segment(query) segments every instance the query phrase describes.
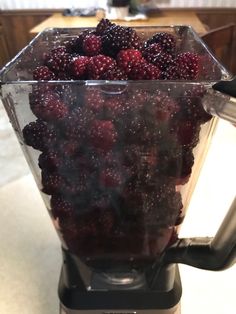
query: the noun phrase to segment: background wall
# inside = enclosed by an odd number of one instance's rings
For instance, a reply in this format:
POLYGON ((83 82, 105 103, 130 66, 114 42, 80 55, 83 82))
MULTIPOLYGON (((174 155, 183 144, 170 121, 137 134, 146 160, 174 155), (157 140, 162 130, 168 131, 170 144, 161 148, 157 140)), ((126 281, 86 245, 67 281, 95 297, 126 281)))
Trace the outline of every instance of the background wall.
MULTIPOLYGON (((0 0, 0 9, 4 10, 17 9, 46 9, 65 8, 74 7, 78 8, 95 7, 105 7, 107 0, 67 0, 69 1, 59 0, 55 1, 51 0, 0 0)), ((151 0, 154 6, 162 8, 174 7, 191 8, 191 7, 198 8, 204 8, 209 7, 214 8, 218 7, 227 8, 232 7, 236 7, 236 0, 151 0)))

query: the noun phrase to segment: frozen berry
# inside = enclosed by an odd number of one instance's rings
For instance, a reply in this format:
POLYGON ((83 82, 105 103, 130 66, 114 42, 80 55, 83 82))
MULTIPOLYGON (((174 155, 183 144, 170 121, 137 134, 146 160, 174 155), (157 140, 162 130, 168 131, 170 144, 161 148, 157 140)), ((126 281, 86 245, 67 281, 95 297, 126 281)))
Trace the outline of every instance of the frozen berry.
POLYGON ((79 56, 75 58, 74 58, 72 62, 70 64, 70 68, 69 70, 72 75, 75 79, 79 79, 83 78, 86 74, 87 70, 87 65, 89 61, 89 57, 85 56, 79 56))
POLYGON ((159 43, 163 49, 164 51, 172 53, 174 52, 176 45, 176 40, 175 36, 170 33, 164 32, 159 32, 161 33, 157 33, 151 38, 147 41, 147 46, 148 46, 155 43, 159 43))
POLYGON ((160 69, 156 66, 150 63, 144 61, 137 64, 133 67, 129 73, 129 78, 135 80, 155 80, 160 78, 161 74, 161 73, 160 69))
POLYGON ((33 112, 37 117, 42 119, 46 121, 56 121, 65 117, 68 113, 68 109, 67 105, 63 102, 57 94, 53 92, 47 92, 38 99, 34 99, 36 100, 31 102, 31 108, 33 112))
POLYGON ((103 55, 98 55, 91 58, 88 63, 88 78, 91 79, 97 80, 102 78, 104 74, 105 73, 109 70, 113 69, 116 65, 116 61, 110 57, 103 55))
POLYGON ((60 219, 58 220, 63 220, 68 218, 70 217, 74 218, 75 216, 75 207, 73 203, 63 197, 63 196, 55 194, 56 195, 52 195, 51 200, 50 202, 51 206, 52 213, 55 219, 58 218, 60 219))
POLYGON ((165 78, 168 79, 174 79, 189 80, 193 80, 197 78, 199 71, 199 56, 195 53, 190 52, 186 52, 184 53, 180 53, 173 62, 167 69, 165 74, 165 78))
POLYGON ((26 125, 23 129, 23 136, 26 144, 33 147, 34 148, 42 151, 47 149, 50 148, 54 147, 57 138, 57 134, 53 126, 48 125, 47 123, 39 119, 37 119, 37 120, 26 125))
POLYGON ((135 30, 129 27, 125 27, 117 25, 112 25, 105 30, 102 36, 103 49, 107 55, 115 56, 120 50, 125 49, 131 48, 138 49, 140 45, 140 39, 135 30))
POLYGON ((116 142, 117 140, 117 132, 114 125, 112 121, 106 120, 94 120, 91 125, 90 127, 89 134, 89 138, 91 143, 94 147, 99 148, 106 151, 111 149, 116 142))
POLYGON ((93 34, 85 36, 85 37, 82 44, 83 49, 84 53, 88 56, 94 56, 100 54, 102 50, 102 44, 101 37, 93 34))
POLYGON ((46 66, 38 66, 38 68, 37 66, 33 72, 33 79, 36 80, 40 81, 43 80, 47 81, 52 80, 56 79, 55 78, 55 74, 46 66))
POLYGON ((133 49, 125 49, 127 50, 122 50, 118 53, 117 58, 117 63, 120 68, 127 74, 129 73, 134 66, 138 63, 139 63, 142 58, 142 54, 139 50, 133 49))
POLYGON ((96 27, 96 34, 101 35, 105 32, 106 29, 113 25, 114 25, 110 20, 106 19, 105 20, 104 18, 100 20, 96 27))
POLYGON ((43 152, 39 157, 39 166, 41 169, 45 169, 50 171, 54 171, 58 169, 58 168, 62 166, 63 162, 62 158, 61 157, 57 152, 53 151, 49 151, 47 152, 43 152))
POLYGON ((95 113, 102 113, 104 102, 105 102, 104 97, 102 91, 98 88, 88 88, 90 87, 86 88, 84 95, 84 105, 95 113))

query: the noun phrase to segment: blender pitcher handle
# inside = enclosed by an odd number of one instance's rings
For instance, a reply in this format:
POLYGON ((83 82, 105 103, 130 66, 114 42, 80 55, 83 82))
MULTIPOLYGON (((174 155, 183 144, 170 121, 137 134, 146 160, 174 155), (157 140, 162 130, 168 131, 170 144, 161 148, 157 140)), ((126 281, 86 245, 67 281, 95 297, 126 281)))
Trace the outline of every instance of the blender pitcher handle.
POLYGON ((236 261, 236 196, 232 203, 230 208, 216 234, 213 238, 206 237, 198 238, 184 238, 180 239, 173 245, 169 248, 164 257, 164 263, 181 263, 189 265, 195 267, 208 270, 223 270, 233 265, 236 261))
POLYGON ((211 87, 208 90, 203 99, 202 103, 205 110, 212 115, 214 115, 226 120, 236 125, 236 75, 232 80, 228 81, 221 81, 216 83, 211 87))

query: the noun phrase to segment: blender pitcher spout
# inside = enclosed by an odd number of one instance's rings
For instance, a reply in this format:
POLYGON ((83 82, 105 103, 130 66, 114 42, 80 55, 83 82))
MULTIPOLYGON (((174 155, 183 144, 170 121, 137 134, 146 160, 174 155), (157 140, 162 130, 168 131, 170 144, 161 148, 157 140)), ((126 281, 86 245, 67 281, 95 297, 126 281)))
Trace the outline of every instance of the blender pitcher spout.
POLYGON ((215 84, 210 88, 206 94, 203 99, 203 106, 206 111, 212 115, 217 116, 234 124, 236 124, 236 76, 230 81, 221 81, 215 84))

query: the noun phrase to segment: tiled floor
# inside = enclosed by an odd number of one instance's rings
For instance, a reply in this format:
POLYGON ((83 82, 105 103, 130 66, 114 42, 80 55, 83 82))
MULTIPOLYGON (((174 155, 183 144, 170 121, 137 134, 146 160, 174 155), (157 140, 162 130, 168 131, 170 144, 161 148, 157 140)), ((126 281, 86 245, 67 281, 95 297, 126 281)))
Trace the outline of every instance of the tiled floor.
MULTIPOLYGON (((57 286, 61 262, 60 249, 60 244, 35 184, 22 155, 20 148, 3 111, 0 106, 0 173, 0 205, 1 209, 0 228, 0 313, 20 314, 58 314, 57 286)), ((181 231, 181 236, 213 236, 232 199, 235 195, 236 159, 236 128, 222 121, 218 127, 196 189, 186 218, 181 231)), ((182 314, 234 314, 236 307, 235 288, 236 270, 235 266, 226 271, 218 273, 204 271, 181 265, 180 267, 183 287, 182 314)))

